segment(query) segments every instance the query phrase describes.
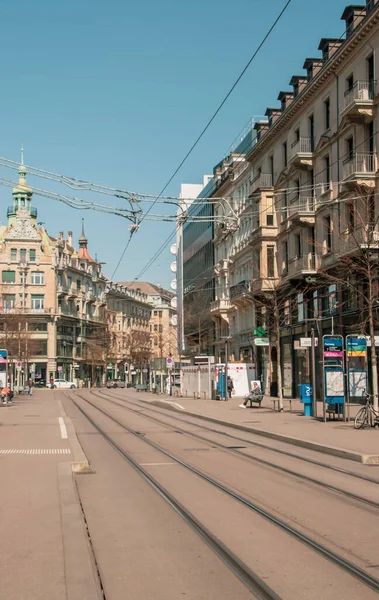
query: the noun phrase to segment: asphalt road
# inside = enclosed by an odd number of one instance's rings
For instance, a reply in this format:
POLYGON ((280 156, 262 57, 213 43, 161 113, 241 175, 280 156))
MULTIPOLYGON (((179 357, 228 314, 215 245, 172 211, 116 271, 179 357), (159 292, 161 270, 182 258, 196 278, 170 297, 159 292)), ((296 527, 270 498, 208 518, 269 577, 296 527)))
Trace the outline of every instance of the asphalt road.
POLYGON ((177 599, 185 596, 197 599, 249 598, 253 595, 238 573, 198 535, 190 525, 103 436, 102 431, 181 505, 234 557, 281 598, 292 600, 375 598, 378 592, 335 562, 312 547, 313 543, 374 579, 379 579, 379 563, 377 539, 379 507, 379 471, 335 458, 276 443, 257 441, 251 434, 234 431, 226 427, 215 427, 195 419, 148 407, 115 390, 104 395, 83 391, 61 395, 66 411, 73 421, 79 440, 91 463, 94 474, 77 476, 77 484, 97 564, 107 600, 130 599, 177 599), (261 514, 260 509, 279 521, 281 526, 261 514), (303 541, 288 531, 288 527, 304 537, 303 541), (304 462, 304 458, 321 463, 304 462))

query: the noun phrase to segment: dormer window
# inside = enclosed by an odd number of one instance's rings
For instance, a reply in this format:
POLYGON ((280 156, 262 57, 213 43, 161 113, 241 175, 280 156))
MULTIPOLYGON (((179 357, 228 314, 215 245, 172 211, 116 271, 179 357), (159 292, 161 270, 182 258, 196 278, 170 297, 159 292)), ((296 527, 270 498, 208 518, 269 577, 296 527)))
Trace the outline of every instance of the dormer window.
POLYGON ((325 46, 322 53, 323 57, 323 61, 326 62, 329 58, 329 47, 327 46, 325 46))
POLYGON ((307 70, 307 77, 308 81, 312 81, 311 80, 313 76, 313 67, 311 66, 309 66, 307 70))
POLYGON ((299 84, 298 82, 293 85, 294 94, 294 98, 295 96, 296 98, 299 93, 299 84))

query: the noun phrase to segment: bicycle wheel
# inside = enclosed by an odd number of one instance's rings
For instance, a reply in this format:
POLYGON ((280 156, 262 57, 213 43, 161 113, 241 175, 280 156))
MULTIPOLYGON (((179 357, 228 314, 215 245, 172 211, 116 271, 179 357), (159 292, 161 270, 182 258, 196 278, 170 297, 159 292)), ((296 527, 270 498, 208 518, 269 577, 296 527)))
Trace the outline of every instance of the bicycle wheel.
POLYGON ((367 425, 368 418, 367 409, 366 407, 362 407, 357 414, 354 421, 354 428, 357 429, 363 428, 366 423, 367 425))

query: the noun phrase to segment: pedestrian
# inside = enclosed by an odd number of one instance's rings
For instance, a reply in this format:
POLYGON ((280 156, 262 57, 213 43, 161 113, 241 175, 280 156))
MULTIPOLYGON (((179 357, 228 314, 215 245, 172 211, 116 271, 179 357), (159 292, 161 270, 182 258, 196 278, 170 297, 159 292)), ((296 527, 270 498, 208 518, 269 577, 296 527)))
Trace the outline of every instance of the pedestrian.
POLYGON ((232 396, 232 391, 234 390, 234 386, 232 378, 229 375, 227 378, 227 385, 228 395, 230 399, 232 396))
POLYGON ((238 406, 241 408, 246 408, 249 400, 249 398, 254 397, 262 396, 262 392, 261 390, 260 383, 257 381, 253 381, 251 387, 250 393, 246 396, 244 402, 238 406))
POLYGON ((30 377, 28 381, 28 393, 31 397, 32 394, 33 388, 33 381, 31 377, 30 377))

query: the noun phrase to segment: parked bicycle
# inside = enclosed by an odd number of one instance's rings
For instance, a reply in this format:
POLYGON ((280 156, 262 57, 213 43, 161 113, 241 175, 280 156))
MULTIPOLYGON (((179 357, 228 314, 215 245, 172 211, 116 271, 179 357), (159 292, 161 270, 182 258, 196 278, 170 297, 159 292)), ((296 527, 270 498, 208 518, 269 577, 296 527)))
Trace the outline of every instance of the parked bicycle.
POLYGON ((354 423, 354 428, 359 429, 368 426, 374 427, 379 426, 379 413, 373 407, 373 395, 366 393, 365 397, 366 403, 358 412, 355 418, 354 423))

